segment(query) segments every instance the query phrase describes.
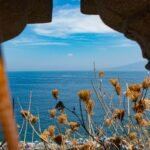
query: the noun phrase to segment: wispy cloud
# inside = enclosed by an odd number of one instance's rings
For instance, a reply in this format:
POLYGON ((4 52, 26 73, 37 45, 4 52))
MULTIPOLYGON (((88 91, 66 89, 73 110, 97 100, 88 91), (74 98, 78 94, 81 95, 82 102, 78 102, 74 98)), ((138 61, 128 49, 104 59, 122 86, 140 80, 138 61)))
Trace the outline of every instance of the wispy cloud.
POLYGON ((62 46, 66 46, 70 44, 66 42, 49 41, 46 41, 33 39, 27 38, 21 38, 23 39, 15 40, 10 41, 11 44, 15 46, 21 45, 26 46, 24 45, 29 46, 33 46, 31 45, 35 46, 34 45, 36 46, 37 45, 41 46, 39 45, 44 46, 51 45, 62 46))
POLYGON ((108 33, 115 32, 104 24, 100 19, 99 16, 93 16, 85 15, 81 14, 79 8, 61 8, 63 9, 58 9, 58 11, 54 14, 52 23, 42 24, 37 24, 33 29, 33 30, 36 34, 51 37, 65 37, 72 34, 85 33, 108 33))
POLYGON ((73 55, 73 53, 68 53, 67 55, 68 57, 72 57, 73 55))
POLYGON ((127 39, 123 40, 119 40, 118 38, 118 41, 114 41, 112 45, 110 45, 111 47, 120 48, 129 48, 134 47, 134 48, 138 46, 137 43, 136 43, 132 41, 126 40, 127 39))

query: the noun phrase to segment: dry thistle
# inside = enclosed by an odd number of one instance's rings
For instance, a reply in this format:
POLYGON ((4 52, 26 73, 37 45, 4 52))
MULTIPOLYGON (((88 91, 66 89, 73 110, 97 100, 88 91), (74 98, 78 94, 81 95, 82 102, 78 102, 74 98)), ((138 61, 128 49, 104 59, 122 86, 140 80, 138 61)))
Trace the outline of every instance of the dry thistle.
POLYGON ((142 126, 146 127, 150 127, 150 121, 148 120, 143 119, 142 124, 142 126))
POLYGON ((62 124, 67 124, 67 115, 66 114, 62 114, 58 116, 59 123, 62 124))
POLYGON ((20 113, 24 119, 25 118, 27 117, 28 119, 30 116, 30 112, 27 110, 21 110, 20 113))
POLYGON ((119 82, 118 79, 111 79, 109 80, 111 84, 115 87, 119 82))
POLYGON ((117 95, 121 95, 121 88, 120 83, 117 83, 115 87, 115 90, 117 95))
POLYGON ((95 150, 96 148, 92 142, 88 142, 82 146, 81 149, 82 150, 95 150))
POLYGON ((146 110, 147 106, 146 108, 146 103, 145 102, 147 101, 141 100, 143 101, 139 101, 139 102, 134 104, 132 108, 133 108, 134 112, 137 112, 142 113, 146 110))
POLYGON ((113 119, 112 121, 112 118, 107 119, 105 121, 107 126, 110 127, 112 123, 113 119))
POLYGON ((142 85, 140 84, 132 84, 128 86, 128 89, 131 91, 135 91, 140 92, 142 87, 142 85))
POLYGON ((113 118, 117 118, 122 121, 124 117, 125 111, 126 110, 120 109, 116 109, 115 111, 114 109, 114 113, 113 118))
POLYGON ((143 82, 142 85, 143 89, 148 89, 150 86, 150 77, 146 77, 143 82))
POLYGON ((143 114, 141 113, 136 113, 134 116, 135 119, 138 125, 141 125, 143 121, 143 114))
POLYGON ((72 146, 73 145, 77 145, 77 140, 78 139, 75 138, 71 139, 72 146))
POLYGON ((91 115, 92 113, 92 111, 94 107, 94 101, 90 99, 88 102, 87 104, 86 102, 86 107, 87 113, 91 115))
POLYGON ((145 98, 145 99, 142 100, 142 102, 145 108, 145 110, 150 110, 150 100, 145 98))
POLYGON ((52 119, 54 119, 56 115, 56 109, 52 109, 48 111, 50 112, 49 113, 52 119))
POLYGON ((115 144, 118 148, 120 148, 121 138, 119 137, 111 137, 111 140, 110 141, 115 144))
POLYGON ((30 115, 29 120, 33 125, 37 122, 39 118, 36 116, 30 115))
POLYGON ((121 87, 119 81, 116 79, 110 79, 110 82, 114 87, 117 95, 121 95, 121 87))
POLYGON ((131 101, 136 102, 137 102, 137 101, 141 94, 141 92, 128 90, 127 91, 125 94, 131 101))
POLYGON ((69 125, 72 131, 77 131, 79 129, 80 125, 79 123, 75 122, 69 122, 69 125))
POLYGON ((52 89, 52 94, 55 99, 57 100, 58 99, 58 95, 59 93, 58 89, 54 89, 53 91, 52 89))
POLYGON ((102 71, 100 71, 99 74, 100 77, 102 77, 106 74, 102 71))
POLYGON ((82 90, 80 91, 79 91, 78 95, 81 100, 85 103, 88 103, 91 97, 91 92, 88 90, 82 90))
POLYGON ((132 140, 136 139, 137 134, 135 133, 137 132, 132 132, 128 134, 128 137, 132 140))
POLYGON ((66 131, 66 135, 69 136, 71 133, 72 135, 72 130, 71 129, 67 129, 66 131))
POLYGON ((55 126, 49 126, 48 128, 49 136, 52 137, 54 136, 55 128, 55 126))
POLYGON ((66 139, 66 137, 64 135, 60 134, 56 136, 55 135, 54 140, 55 142, 60 145, 63 145, 66 139))
POLYGON ((44 141, 48 142, 49 134, 50 133, 46 130, 44 130, 44 131, 40 136, 41 140, 44 141))

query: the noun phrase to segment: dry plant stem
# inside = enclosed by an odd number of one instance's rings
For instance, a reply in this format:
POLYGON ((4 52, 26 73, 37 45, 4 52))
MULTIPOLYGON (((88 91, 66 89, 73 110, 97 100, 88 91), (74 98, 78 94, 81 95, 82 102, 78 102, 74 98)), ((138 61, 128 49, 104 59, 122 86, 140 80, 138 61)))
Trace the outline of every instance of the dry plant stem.
MULTIPOLYGON (((101 90, 99 95, 95 87, 94 86, 93 81, 92 83, 93 87, 97 97, 100 102, 101 106, 102 108, 103 106, 103 109, 108 119, 109 117, 108 112, 109 112, 111 116, 112 114, 112 113, 110 109, 108 107, 106 103, 105 105, 105 102, 103 100, 103 96, 101 94, 101 90)), ((127 134, 124 128, 119 124, 117 124, 122 131, 123 132, 126 134, 127 137, 127 134)), ((117 128, 115 127, 113 123, 112 124, 112 125, 114 129, 115 130, 117 135, 119 135, 117 128)))
POLYGON ((24 147, 26 143, 26 138, 28 126, 28 119, 26 119, 25 131, 24 136, 24 147))
POLYGON ((30 113, 32 99, 32 91, 30 91, 30 95, 29 106, 28 110, 30 113))
POLYGON ((38 129, 40 133, 42 133, 40 121, 40 116, 39 111, 37 111, 38 117, 38 129))
POLYGON ((144 146, 145 148, 145 141, 142 134, 141 129, 140 125, 139 127, 138 125, 138 130, 140 138, 141 139, 142 139, 144 146))
MULTIPOLYGON (((76 116, 80 123, 83 128, 87 134, 91 136, 93 140, 97 142, 98 143, 103 146, 103 145, 102 141, 98 140, 94 137, 92 136, 94 135, 91 135, 85 125, 80 118, 76 113, 76 112, 70 110, 69 108, 65 107, 66 111, 67 110, 76 116)), ((80 99, 79 102, 80 104, 80 99)), ((80 107, 80 109, 81 109, 81 108, 80 107)))
MULTIPOLYGON (((129 118, 130 114, 130 101, 127 97, 128 105, 128 135, 130 132, 130 116, 129 118)), ((128 84, 126 84, 126 88, 128 91, 128 84)))
MULTIPOLYGON (((91 131, 91 119, 89 114, 87 114, 88 120, 88 127, 89 133, 92 134, 91 131)), ((91 140, 91 138, 89 134, 89 140, 91 140)))
POLYGON ((18 146, 18 135, 16 127, 16 125, 13 112, 11 103, 10 98, 8 85, 7 78, 5 73, 5 69, 4 62, 3 60, 1 46, 0 49, 0 118, 1 124, 4 134, 5 138, 8 143, 8 149, 11 150, 17 150, 18 146))
POLYGON ((21 127, 19 134, 20 137, 21 134, 24 126, 25 120, 23 119, 21 127))
POLYGON ((98 90, 99 88, 98 79, 96 75, 97 75, 96 70, 95 62, 93 62, 94 70, 94 76, 97 84, 98 90))
MULTIPOLYGON (((103 104, 101 100, 101 98, 99 98, 99 96, 94 86, 93 81, 90 82, 92 82, 92 86, 97 97, 100 103, 101 107, 103 110, 107 118, 109 118, 110 117, 106 111, 106 109, 105 109, 103 104)), ((112 122, 112 126, 116 134, 119 135, 119 134, 113 123, 112 122)))
MULTIPOLYGON (((95 133, 93 125, 91 121, 93 120, 90 120, 91 124, 90 122, 91 127, 91 131, 92 131, 94 137, 95 137, 95 133)), ((91 119, 91 118, 90 117, 90 119, 91 119)))
POLYGON ((74 133, 82 138, 86 138, 86 137, 82 135, 78 132, 76 132, 74 133))
MULTIPOLYGON (((37 132, 36 130, 30 121, 29 122, 29 123, 31 127, 39 138, 41 139, 41 137, 39 133, 38 134, 38 130, 37 132)), ((21 105, 20 100, 18 98, 18 103, 20 107, 20 108, 23 112, 23 109, 21 105)), ((49 142, 45 141, 46 140, 42 138, 42 139, 44 142, 49 144, 49 142)), ((26 120, 28 119, 25 115, 24 113, 24 115, 26 120)))
MULTIPOLYGON (((26 119, 26 123, 24 137, 24 144, 25 146, 27 133, 28 127, 28 119, 26 119)), ((31 105, 32 99, 32 91, 30 91, 30 97, 28 111, 30 112, 31 105)))
POLYGON ((32 144, 34 141, 34 130, 32 130, 32 144))
POLYGON ((102 145, 105 150, 106 150, 104 143, 100 140, 95 139, 95 137, 91 134, 89 132, 86 128, 84 121, 83 113, 82 109, 81 100, 79 98, 80 111, 83 124, 85 130, 88 134, 88 135, 92 137, 93 140, 97 142, 101 145, 102 145))
POLYGON ((104 137, 106 135, 103 130, 102 131, 94 121, 91 117, 91 119, 92 123, 98 132, 99 133, 100 131, 103 135, 104 137))
POLYGON ((99 98, 99 96, 94 85, 93 81, 91 81, 92 85, 92 86, 97 97, 100 103, 101 107, 103 110, 106 116, 107 115, 108 116, 106 111, 102 102, 99 98))

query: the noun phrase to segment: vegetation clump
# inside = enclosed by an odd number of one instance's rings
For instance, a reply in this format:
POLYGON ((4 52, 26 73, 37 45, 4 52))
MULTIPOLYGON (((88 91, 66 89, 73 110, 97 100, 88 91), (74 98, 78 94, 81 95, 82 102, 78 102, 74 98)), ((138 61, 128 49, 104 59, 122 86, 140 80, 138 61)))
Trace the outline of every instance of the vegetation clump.
MULTIPOLYGON (((148 113, 150 110, 149 90, 150 86, 150 77, 146 77, 141 83, 126 83, 125 88, 121 84, 121 80, 116 78, 112 79, 109 79, 110 87, 112 85, 114 92, 110 93, 104 88, 103 83, 106 73, 100 71, 97 75, 95 71, 95 77, 92 82, 93 91, 85 89, 81 90, 77 93, 78 97, 78 112, 75 108, 71 109, 66 106, 64 102, 59 100, 59 90, 57 89, 52 90, 51 94, 55 101, 55 106, 48 111, 50 118, 53 123, 49 125, 46 129, 37 129, 35 125, 38 123, 40 127, 40 117, 32 114, 30 108, 32 99, 30 98, 29 109, 24 111, 20 103, 20 113, 23 119, 26 123, 25 134, 26 132, 28 123, 31 127, 33 132, 32 137, 34 142, 34 134, 36 134, 44 145, 44 147, 50 147, 50 149, 66 149, 91 150, 100 149, 109 150, 114 149, 135 150, 150 149, 150 121, 148 113), (101 119, 101 121, 95 120, 95 115, 101 119), (95 112, 95 105, 100 108, 95 112), (97 96, 93 100, 93 95, 97 96)), ((21 134, 24 124, 18 128, 21 134)), ((26 141, 26 136, 23 140, 26 141)))

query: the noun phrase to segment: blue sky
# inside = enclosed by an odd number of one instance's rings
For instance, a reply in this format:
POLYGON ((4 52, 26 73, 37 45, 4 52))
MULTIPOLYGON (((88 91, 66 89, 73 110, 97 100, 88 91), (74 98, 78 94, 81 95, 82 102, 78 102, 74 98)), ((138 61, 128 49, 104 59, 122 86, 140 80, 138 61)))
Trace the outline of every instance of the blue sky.
POLYGON ((142 57, 140 48, 136 43, 125 38, 123 35, 116 32, 103 24, 99 17, 100 16, 90 16, 81 14, 79 6, 80 0, 54 0, 53 17, 52 23, 40 24, 32 25, 28 25, 22 33, 17 37, 3 44, 6 63, 8 71, 19 71, 30 70, 34 71, 39 70, 91 70, 93 67, 93 62, 95 62, 98 69, 109 68, 130 64, 144 60, 142 57))

